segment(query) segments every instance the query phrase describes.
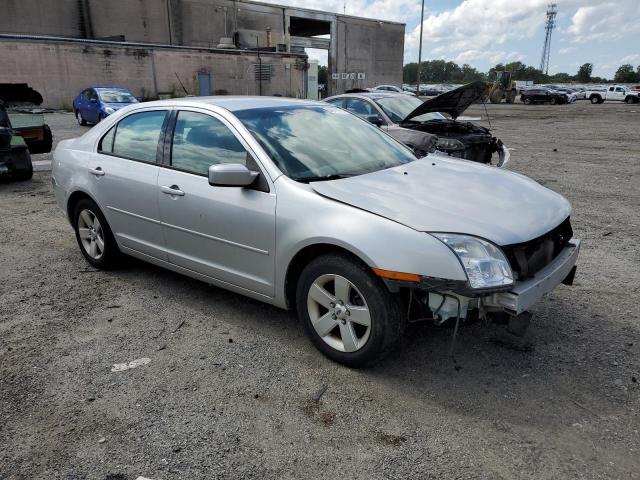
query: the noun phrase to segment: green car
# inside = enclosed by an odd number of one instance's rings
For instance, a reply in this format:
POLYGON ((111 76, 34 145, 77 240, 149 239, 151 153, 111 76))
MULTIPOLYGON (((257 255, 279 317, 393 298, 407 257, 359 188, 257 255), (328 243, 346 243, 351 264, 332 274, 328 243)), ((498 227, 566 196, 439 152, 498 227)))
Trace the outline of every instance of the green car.
POLYGON ((29 180, 33 174, 33 168, 31 158, 31 153, 47 153, 51 151, 52 145, 52 135, 49 126, 45 124, 43 114, 20 114, 13 116, 17 124, 14 126, 4 105, 0 101, 0 176, 9 175, 16 180, 29 180))

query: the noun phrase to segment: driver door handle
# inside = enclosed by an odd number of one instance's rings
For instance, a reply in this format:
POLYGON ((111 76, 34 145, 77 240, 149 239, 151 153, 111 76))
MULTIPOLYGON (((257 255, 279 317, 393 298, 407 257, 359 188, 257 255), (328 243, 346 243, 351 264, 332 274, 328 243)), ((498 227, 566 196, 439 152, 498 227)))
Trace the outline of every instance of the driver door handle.
POLYGON ((89 173, 96 176, 104 176, 105 174, 101 167, 97 167, 94 169, 89 169, 89 173))
POLYGON ((163 193, 171 195, 180 196, 184 196, 185 192, 179 189, 180 188, 176 185, 172 185, 171 187, 166 186, 162 186, 160 187, 162 192, 163 193))

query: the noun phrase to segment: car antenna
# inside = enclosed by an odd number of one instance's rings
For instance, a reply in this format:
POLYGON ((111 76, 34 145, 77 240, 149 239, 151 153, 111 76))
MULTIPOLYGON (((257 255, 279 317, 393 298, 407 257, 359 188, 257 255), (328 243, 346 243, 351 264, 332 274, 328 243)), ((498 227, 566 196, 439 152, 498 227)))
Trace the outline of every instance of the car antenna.
POLYGON ((174 71, 174 73, 180 84, 186 95, 190 95, 189 94, 178 75, 177 72, 174 71))

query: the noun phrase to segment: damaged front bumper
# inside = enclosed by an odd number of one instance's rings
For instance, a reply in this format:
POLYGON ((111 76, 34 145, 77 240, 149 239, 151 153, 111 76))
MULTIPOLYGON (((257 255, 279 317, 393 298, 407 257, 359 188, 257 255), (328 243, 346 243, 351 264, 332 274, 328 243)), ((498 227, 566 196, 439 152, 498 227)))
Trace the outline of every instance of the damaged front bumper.
POLYGON ((531 277, 521 281, 516 281, 513 286, 504 288, 500 291, 485 292, 469 289, 466 282, 423 277, 419 284, 385 280, 391 291, 398 291, 403 287, 410 287, 412 294, 410 298, 423 306, 422 318, 432 318, 438 325, 452 318, 465 321, 473 311, 475 317, 483 318, 494 313, 505 313, 514 317, 526 312, 545 295, 549 293, 562 283, 572 285, 576 269, 576 263, 581 243, 580 239, 572 239, 558 255, 547 265, 531 277))
POLYGON ((535 274, 532 278, 516 283, 509 291, 496 293, 483 298, 483 306, 501 309, 512 315, 517 315, 527 310, 537 302, 544 295, 551 292, 560 284, 564 282, 572 284, 575 267, 581 244, 580 239, 572 239, 554 260, 535 274))

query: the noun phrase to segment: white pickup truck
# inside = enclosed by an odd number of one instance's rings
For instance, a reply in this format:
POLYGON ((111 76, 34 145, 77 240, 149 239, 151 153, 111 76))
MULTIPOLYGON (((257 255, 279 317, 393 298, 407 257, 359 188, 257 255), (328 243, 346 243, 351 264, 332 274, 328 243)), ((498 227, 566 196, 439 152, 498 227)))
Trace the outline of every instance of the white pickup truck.
POLYGON ((609 87, 605 90, 587 90, 585 96, 590 100, 592 104, 602 103, 605 101, 623 101, 629 104, 640 102, 640 92, 630 90, 630 89, 624 86, 615 85, 609 87))

